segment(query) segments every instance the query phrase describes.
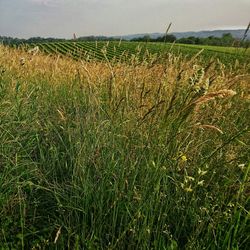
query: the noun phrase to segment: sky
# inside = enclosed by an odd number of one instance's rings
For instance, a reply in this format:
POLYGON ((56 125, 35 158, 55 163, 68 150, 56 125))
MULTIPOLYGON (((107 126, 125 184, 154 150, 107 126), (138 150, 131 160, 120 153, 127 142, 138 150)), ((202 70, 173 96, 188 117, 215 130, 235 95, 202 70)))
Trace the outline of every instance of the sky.
POLYGON ((0 0, 0 36, 9 36, 22 38, 26 38, 39 36, 46 37, 71 38, 75 32, 77 36, 98 35, 121 35, 142 33, 165 32, 166 28, 171 21, 173 23, 170 31, 175 32, 193 31, 223 29, 229 29, 246 28, 250 20, 250 0, 0 0))

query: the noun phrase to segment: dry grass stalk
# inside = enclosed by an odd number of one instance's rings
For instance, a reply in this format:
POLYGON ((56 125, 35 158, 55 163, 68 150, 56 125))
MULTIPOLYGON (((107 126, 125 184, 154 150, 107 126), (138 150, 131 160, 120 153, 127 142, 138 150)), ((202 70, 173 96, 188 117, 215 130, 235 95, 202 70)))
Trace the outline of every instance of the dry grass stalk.
POLYGON ((62 121, 66 121, 66 117, 65 116, 61 110, 57 109, 57 111, 59 114, 60 118, 62 121))
POLYGON ((223 134, 223 131, 219 128, 213 125, 208 125, 210 124, 204 125, 199 124, 194 126, 198 128, 204 129, 209 128, 207 129, 212 129, 222 134, 223 134))
POLYGON ((61 233, 61 228, 63 227, 60 227, 57 232, 56 235, 55 239, 54 240, 54 244, 56 244, 61 233))
POLYGON ((28 54, 35 55, 39 52, 39 48, 40 47, 36 46, 33 48, 28 50, 28 54))
POLYGON ((207 102, 211 100, 214 100, 216 98, 222 98, 231 97, 237 94, 235 91, 228 89, 222 89, 224 90, 220 90, 216 92, 212 92, 205 95, 199 98, 191 104, 198 105, 199 105, 207 102))

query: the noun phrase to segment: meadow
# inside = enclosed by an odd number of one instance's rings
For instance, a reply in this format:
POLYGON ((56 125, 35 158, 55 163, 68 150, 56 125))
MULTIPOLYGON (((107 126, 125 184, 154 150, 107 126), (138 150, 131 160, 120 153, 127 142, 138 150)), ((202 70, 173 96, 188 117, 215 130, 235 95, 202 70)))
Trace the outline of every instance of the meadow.
MULTIPOLYGON (((205 58, 199 49, 176 47, 169 45, 152 45, 152 51, 135 46, 126 51, 110 43, 104 47, 102 43, 89 43, 99 49, 86 54, 80 48, 82 43, 40 44, 41 51, 34 55, 27 52, 27 48, 10 48, 0 45, 0 249, 177 249, 249 249, 250 239, 250 151, 249 108, 250 100, 249 85, 250 81, 248 56, 231 53, 223 53, 224 59, 220 59, 221 51, 205 58), (154 53, 158 46, 171 46, 162 53, 154 53), (113 54, 120 50, 119 56, 113 54)), ((119 46, 130 46, 126 42, 119 46)), ((210 49, 205 54, 212 53, 210 49)))

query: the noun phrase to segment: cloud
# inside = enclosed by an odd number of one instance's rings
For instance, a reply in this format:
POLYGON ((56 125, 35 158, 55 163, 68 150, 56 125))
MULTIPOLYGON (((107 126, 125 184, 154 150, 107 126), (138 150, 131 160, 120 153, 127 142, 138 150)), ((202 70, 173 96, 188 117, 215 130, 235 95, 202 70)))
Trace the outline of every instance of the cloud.
POLYGON ((29 0, 30 3, 31 1, 31 3, 39 5, 52 7, 56 6, 61 2, 58 0, 29 0))
POLYGON ((0 0, 0 35, 24 37, 38 36, 69 37, 74 31, 80 36, 93 34, 98 35, 102 34, 107 35, 119 35, 124 34, 165 31, 166 27, 169 22, 173 23, 171 31, 184 31, 193 30, 214 29, 224 27, 243 27, 247 25, 249 21, 249 15, 250 1, 248 0, 176 0, 0 0))

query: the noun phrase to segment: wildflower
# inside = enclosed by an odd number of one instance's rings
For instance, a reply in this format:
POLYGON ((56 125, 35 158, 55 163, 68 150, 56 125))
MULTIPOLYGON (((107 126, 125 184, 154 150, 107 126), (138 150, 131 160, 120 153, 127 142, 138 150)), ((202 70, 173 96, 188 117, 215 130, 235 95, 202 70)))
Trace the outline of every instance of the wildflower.
POLYGON ((199 176, 202 176, 206 174, 207 172, 208 171, 203 171, 203 170, 199 168, 198 171, 199 176))
POLYGON ((200 180, 202 181, 198 181, 197 185, 199 186, 203 186, 204 184, 204 180, 200 180))
POLYGON ((184 189, 186 192, 193 192, 193 188, 192 190, 191 186, 187 187, 184 189))
POLYGON ((180 158, 182 162, 186 162, 187 160, 187 159, 186 155, 182 155, 180 158))
POLYGON ((176 158, 174 159, 180 160, 182 162, 186 162, 187 161, 187 157, 183 152, 179 152, 176 158))
POLYGON ((231 202, 229 202, 228 207, 232 207, 231 208, 235 207, 235 204, 231 202))
POLYGON ((190 176, 186 176, 185 178, 189 181, 194 181, 195 180, 194 177, 190 176))
POLYGON ((194 190, 191 188, 191 184, 189 187, 185 187, 185 184, 183 183, 181 183, 181 187, 184 191, 188 192, 192 192, 194 190))

